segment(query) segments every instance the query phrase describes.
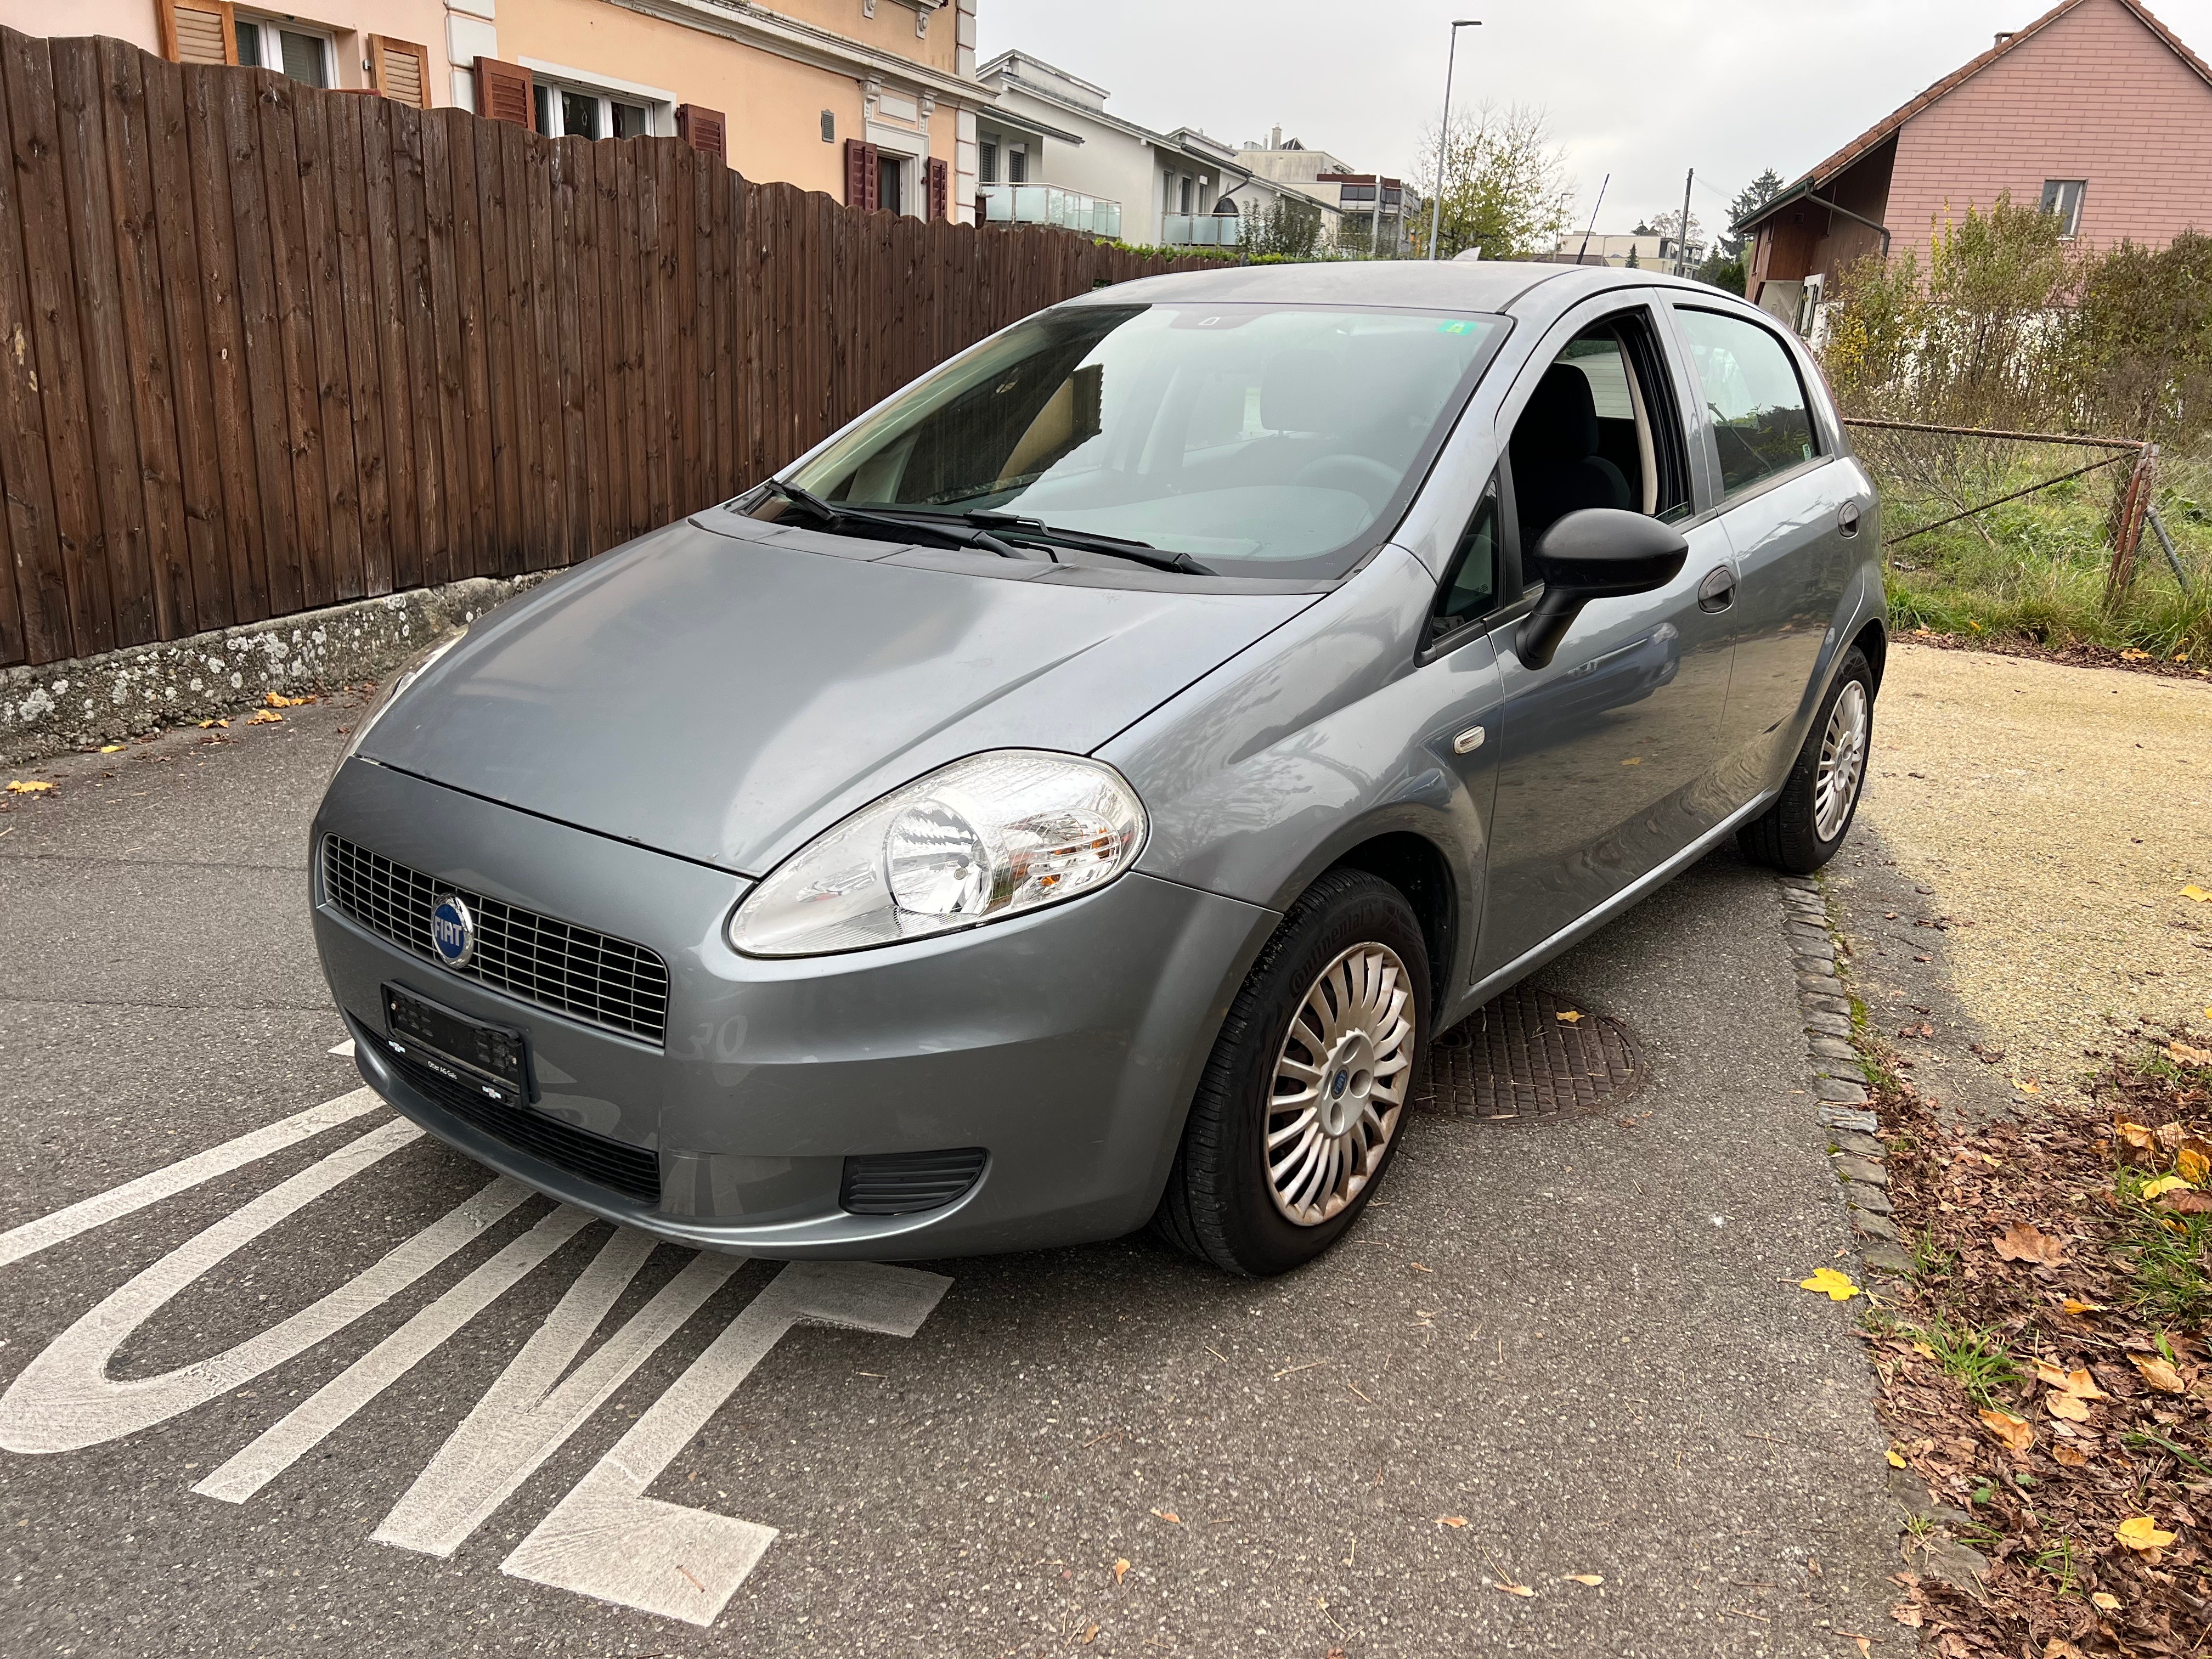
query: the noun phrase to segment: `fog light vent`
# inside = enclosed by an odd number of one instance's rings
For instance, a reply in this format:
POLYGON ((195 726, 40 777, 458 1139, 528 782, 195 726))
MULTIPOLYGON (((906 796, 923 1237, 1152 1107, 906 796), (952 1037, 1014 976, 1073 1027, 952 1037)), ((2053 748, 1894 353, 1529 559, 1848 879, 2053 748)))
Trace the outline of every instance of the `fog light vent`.
POLYGON ((841 1206, 847 1212, 866 1215, 896 1215, 925 1211, 949 1204, 965 1194, 981 1176, 988 1156, 984 1149, 971 1148, 923 1152, 846 1158, 841 1187, 841 1206))

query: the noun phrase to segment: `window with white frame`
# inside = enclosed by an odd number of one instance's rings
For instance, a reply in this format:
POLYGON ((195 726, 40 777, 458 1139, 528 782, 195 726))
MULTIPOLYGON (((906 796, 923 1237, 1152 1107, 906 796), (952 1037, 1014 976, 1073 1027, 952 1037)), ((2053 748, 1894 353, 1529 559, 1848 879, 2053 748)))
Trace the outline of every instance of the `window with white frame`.
POLYGON ((537 131, 545 136, 575 136, 591 138, 642 137, 674 131, 672 105, 641 89, 592 84, 546 70, 526 60, 525 66, 532 69, 537 131))
POLYGON ((2071 238, 2078 234, 2086 190, 2086 180, 2049 179, 2044 183, 2041 204, 2042 210, 2058 218, 2061 237, 2071 238))
POLYGON ((239 11, 234 18, 239 64, 275 70, 312 87, 328 88, 337 85, 335 42, 331 33, 296 21, 258 17, 239 11))

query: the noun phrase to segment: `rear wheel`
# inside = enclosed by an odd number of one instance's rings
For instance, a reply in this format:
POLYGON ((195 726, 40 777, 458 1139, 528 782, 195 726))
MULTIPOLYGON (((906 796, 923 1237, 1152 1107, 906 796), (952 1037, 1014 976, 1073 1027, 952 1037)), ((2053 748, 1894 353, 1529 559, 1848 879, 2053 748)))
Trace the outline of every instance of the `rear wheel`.
POLYGON ((1396 889, 1365 872, 1339 871, 1324 875, 1291 908, 1238 991, 1200 1085, 1154 1226, 1172 1243, 1228 1271, 1257 1276, 1282 1273, 1318 1255, 1347 1229, 1381 1182, 1396 1149, 1429 1013, 1429 967, 1419 922, 1396 889))
POLYGON ((1738 831, 1740 847, 1751 860, 1790 873, 1809 874, 1830 861, 1849 832, 1863 788, 1870 750, 1874 690, 1872 667, 1856 646, 1847 653, 1781 793, 1766 811, 1738 831))

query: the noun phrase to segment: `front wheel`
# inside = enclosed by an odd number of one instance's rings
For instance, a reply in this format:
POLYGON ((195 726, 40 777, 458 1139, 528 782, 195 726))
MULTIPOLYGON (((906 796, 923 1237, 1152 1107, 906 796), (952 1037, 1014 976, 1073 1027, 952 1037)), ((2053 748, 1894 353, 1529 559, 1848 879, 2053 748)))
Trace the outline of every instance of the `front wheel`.
POLYGON ((1419 921, 1399 890, 1364 872, 1328 872, 1289 911, 1232 1003, 1195 1097, 1154 1226, 1171 1244, 1231 1272, 1261 1277, 1285 1272, 1320 1255, 1347 1229, 1380 1183, 1395 1152, 1429 1017, 1429 965, 1419 921))
POLYGON ((1848 651, 1782 791, 1766 811, 1739 830, 1739 843, 1747 858, 1791 874, 1810 874, 1827 863, 1839 848, 1850 827, 1863 789, 1870 750, 1874 690, 1872 667, 1863 652, 1854 646, 1848 651))

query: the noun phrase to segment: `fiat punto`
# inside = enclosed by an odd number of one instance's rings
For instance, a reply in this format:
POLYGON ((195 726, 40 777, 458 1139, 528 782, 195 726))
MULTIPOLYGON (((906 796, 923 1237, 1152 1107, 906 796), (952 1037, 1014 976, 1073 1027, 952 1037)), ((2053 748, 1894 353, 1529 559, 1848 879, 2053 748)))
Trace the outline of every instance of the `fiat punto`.
POLYGON ((1639 272, 1527 264, 1379 263, 1231 268, 1106 289, 1030 316, 945 362, 753 490, 566 572, 410 665, 355 732, 314 823, 311 901, 322 960, 367 1080, 399 1110, 469 1156, 573 1205, 684 1243, 769 1257, 932 1258, 1102 1240, 1145 1226, 1224 1270, 1272 1274, 1312 1258, 1350 1227, 1389 1172, 1428 1040, 1729 838, 1780 870, 1817 868, 1847 835, 1863 777, 1886 637, 1874 494, 1808 355, 1770 316, 1713 289, 1639 272))

